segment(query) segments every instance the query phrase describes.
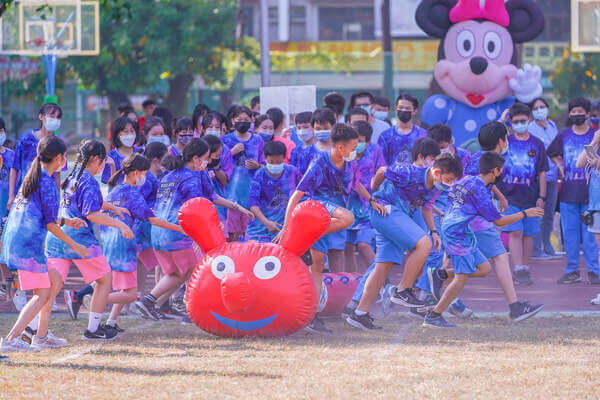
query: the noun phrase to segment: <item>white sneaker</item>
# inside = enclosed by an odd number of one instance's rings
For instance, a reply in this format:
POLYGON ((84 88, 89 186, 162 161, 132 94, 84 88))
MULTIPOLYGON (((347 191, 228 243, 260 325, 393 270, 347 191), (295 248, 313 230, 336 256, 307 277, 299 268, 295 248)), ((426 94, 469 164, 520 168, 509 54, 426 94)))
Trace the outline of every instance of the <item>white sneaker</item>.
POLYGON ((46 349, 52 349, 65 347, 67 344, 67 340, 65 339, 58 338, 48 331, 46 338, 41 339, 36 336, 33 337, 31 345, 31 349, 38 351, 46 349))
POLYGON ((9 352, 26 351, 30 351, 34 350, 24 341, 19 337, 13 339, 9 341, 4 338, 0 338, 0 352, 9 352))
POLYGON ((599 293, 596 297, 591 300, 591 304, 596 305, 600 305, 600 295, 599 293))
POLYGON ((65 339, 56 337, 51 331, 48 331, 47 336, 47 338, 54 348, 60 348, 64 347, 68 345, 68 341, 65 339))
POLYGON ((13 302, 18 311, 21 311, 27 303, 27 297, 25 291, 19 290, 17 290, 14 295, 13 298, 13 302))

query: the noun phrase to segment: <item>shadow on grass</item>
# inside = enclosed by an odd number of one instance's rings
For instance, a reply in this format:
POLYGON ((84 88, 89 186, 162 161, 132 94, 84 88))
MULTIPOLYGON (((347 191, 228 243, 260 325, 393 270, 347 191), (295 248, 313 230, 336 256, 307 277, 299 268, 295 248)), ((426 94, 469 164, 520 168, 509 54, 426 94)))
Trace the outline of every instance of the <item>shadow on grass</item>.
POLYGON ((6 366, 22 367, 45 368, 49 370, 56 369, 60 369, 78 371, 109 372, 136 375, 149 376, 180 375, 185 376, 201 376, 205 377, 216 376, 221 376, 233 378, 242 378, 246 377, 251 378, 255 377, 269 379, 279 379, 283 377, 282 375, 266 374, 262 373, 246 372, 233 373, 229 372, 223 372, 208 370, 188 370, 179 368, 177 369, 143 369, 131 367, 124 367, 97 365, 66 363, 47 364, 30 362, 9 362, 2 363, 6 366))

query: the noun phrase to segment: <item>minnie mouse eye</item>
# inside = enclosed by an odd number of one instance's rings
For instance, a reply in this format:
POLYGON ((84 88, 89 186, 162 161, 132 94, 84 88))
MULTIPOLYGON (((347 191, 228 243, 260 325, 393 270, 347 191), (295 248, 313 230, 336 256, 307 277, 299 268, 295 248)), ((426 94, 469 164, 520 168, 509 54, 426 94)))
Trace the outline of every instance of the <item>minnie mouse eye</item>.
POLYGON ((254 273, 257 278, 263 280, 271 279, 275 277, 280 271, 281 267, 281 262, 277 257, 273 256, 267 256, 258 260, 254 267, 254 273))
POLYGON ((233 260, 227 256, 221 255, 214 258, 211 265, 211 270, 214 276, 219 280, 223 279, 226 275, 231 274, 235 272, 235 264, 233 260))
POLYGON ((475 49, 475 38, 472 32, 468 30, 465 30, 460 32, 457 36, 457 50, 460 55, 465 58, 470 57, 473 53, 475 49))
POLYGON ((484 51, 486 55, 489 59, 496 59, 499 55, 502 49, 502 41, 499 35, 495 32, 490 31, 485 34, 484 39, 484 51))

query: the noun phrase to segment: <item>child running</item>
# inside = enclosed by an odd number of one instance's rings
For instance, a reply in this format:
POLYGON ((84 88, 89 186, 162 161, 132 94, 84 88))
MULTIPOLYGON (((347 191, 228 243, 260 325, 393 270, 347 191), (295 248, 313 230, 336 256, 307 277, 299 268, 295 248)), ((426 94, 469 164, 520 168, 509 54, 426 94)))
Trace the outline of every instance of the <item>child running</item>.
MULTIPOLYGON (((156 216, 173 224, 177 224, 177 218, 180 207, 188 200, 198 197, 204 197, 221 206, 238 211, 250 220, 255 217, 252 213, 239 205, 224 199, 215 193, 206 171, 209 155, 209 146, 203 139, 194 138, 185 147, 182 154, 174 160, 173 170, 167 173, 160 182, 155 207, 156 216)), ((182 233, 153 225, 151 231, 151 240, 164 275, 150 293, 134 303, 135 307, 144 317, 154 320, 164 319, 162 313, 156 309, 157 301, 162 296, 170 293, 186 281, 201 257, 194 251, 192 239, 182 233)), ((162 301, 167 301, 165 296, 162 301)))
POLYGON ((0 340, 0 352, 35 350, 64 347, 68 341, 56 337, 47 329, 52 306, 51 292, 57 292, 61 285, 60 276, 54 271, 49 271, 44 253, 44 244, 43 239, 49 230, 82 258, 89 256, 89 250, 76 242, 61 230, 58 223, 78 229, 87 225, 79 218, 58 218, 59 202, 58 190, 52 175, 63 167, 66 161, 66 145, 62 140, 54 136, 46 136, 40 140, 37 149, 38 153, 25 177, 10 213, 4 233, 3 256, 11 267, 18 270, 19 281, 22 290, 34 290, 34 295, 21 311, 17 320, 7 336, 0 340), (33 336, 30 345, 21 339, 21 333, 28 328, 33 336))
POLYGON ((478 248, 476 236, 469 226, 472 221, 477 215, 493 223, 497 226, 505 226, 516 222, 524 218, 540 217, 544 214, 541 208, 531 208, 514 214, 502 216, 499 212, 492 200, 492 196, 489 186, 502 180, 502 172, 504 165, 504 159, 499 154, 492 152, 485 152, 480 159, 480 176, 467 176, 453 186, 450 195, 451 205, 442 222, 442 239, 445 243, 447 254, 452 263, 454 276, 451 282, 442 295, 437 305, 426 316, 422 325, 436 327, 451 327, 455 326, 443 318, 442 314, 451 303, 458 295, 470 277, 485 277, 491 270, 490 264, 478 248))

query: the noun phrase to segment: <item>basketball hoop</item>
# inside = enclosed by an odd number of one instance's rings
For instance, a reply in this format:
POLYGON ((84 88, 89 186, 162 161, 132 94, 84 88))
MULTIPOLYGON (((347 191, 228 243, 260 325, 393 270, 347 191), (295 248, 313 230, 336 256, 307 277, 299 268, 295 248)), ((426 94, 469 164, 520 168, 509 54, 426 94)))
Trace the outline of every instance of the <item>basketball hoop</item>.
POLYGON ((37 38, 27 41, 27 44, 28 48, 37 49, 41 49, 45 48, 46 40, 43 38, 37 38))

